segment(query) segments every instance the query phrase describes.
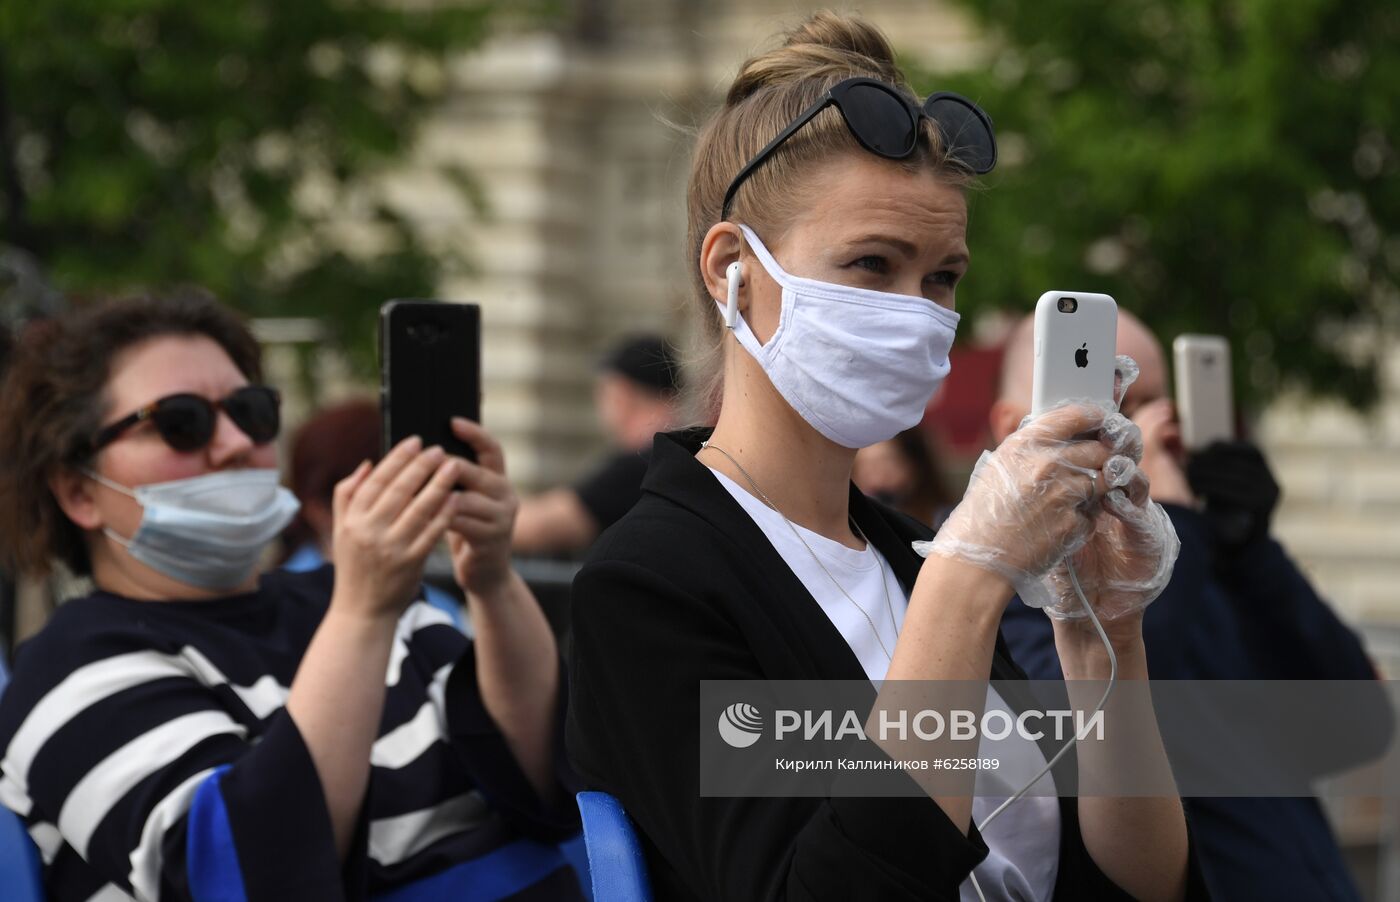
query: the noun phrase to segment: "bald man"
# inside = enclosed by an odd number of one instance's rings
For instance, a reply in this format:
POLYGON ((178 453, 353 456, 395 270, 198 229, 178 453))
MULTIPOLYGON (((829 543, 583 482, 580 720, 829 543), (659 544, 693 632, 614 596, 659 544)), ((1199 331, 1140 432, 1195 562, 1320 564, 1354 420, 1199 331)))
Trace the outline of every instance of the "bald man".
MULTIPOLYGON (((1122 411, 1141 427, 1145 444, 1141 468, 1151 481, 1151 496, 1165 508, 1183 544, 1169 585, 1144 614, 1143 632, 1152 679, 1267 679, 1370 680, 1376 675, 1357 636, 1338 619, 1267 532, 1268 517, 1278 492, 1257 449, 1242 442, 1216 448, 1190 462, 1184 454, 1172 402, 1167 396, 1165 355, 1158 339, 1135 316, 1119 310, 1117 352, 1134 357, 1142 372, 1123 400, 1122 411), (1200 512, 1194 482, 1213 509, 1213 519, 1200 512), (1273 495, 1256 504, 1249 499, 1271 489, 1273 495), (1249 523, 1240 529, 1240 513, 1250 513, 1249 523)), ((1205 877, 1215 899, 1360 900, 1325 816, 1314 798, 1202 798, 1184 800, 1205 877)), ((1029 316, 1017 326, 1007 344, 999 395, 990 412, 990 426, 997 443, 1015 430, 1032 405, 1033 321, 1029 316)), ((1048 616, 1013 599, 1002 620, 1002 631, 1015 659, 1033 679, 1062 679, 1048 616)))

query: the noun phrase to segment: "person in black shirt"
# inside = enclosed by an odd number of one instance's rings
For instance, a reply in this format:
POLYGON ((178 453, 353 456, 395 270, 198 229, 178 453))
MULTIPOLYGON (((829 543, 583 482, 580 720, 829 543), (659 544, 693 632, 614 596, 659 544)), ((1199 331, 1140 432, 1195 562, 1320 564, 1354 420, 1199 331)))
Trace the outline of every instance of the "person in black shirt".
POLYGON ((571 487, 562 487, 522 500, 512 539, 515 552, 529 555, 568 554, 584 550, 604 530, 623 516, 638 500, 654 434, 672 427, 676 418, 676 401, 681 387, 679 365, 669 345, 660 336, 640 335, 624 340, 603 360, 595 391, 595 407, 614 450, 604 460, 571 487))

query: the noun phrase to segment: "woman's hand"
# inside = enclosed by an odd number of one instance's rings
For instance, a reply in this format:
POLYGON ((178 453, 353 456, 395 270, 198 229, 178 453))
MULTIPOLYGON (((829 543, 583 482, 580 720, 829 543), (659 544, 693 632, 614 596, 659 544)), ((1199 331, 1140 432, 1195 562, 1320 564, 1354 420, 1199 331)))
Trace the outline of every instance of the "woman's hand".
MULTIPOLYGON (((1141 617, 1141 611, 1165 589, 1181 546, 1173 526, 1160 504, 1150 500, 1148 478, 1128 457, 1113 457, 1105 466, 1102 478, 1111 489, 1101 501, 1103 513, 1096 518, 1094 529, 1087 542, 1069 558, 1083 593, 1101 621, 1108 623, 1134 615, 1141 617)), ((1046 612, 1057 619, 1084 620, 1083 628, 1093 630, 1072 583, 1067 565, 1062 561, 1048 573, 1044 581, 1054 600, 1046 612)))
POLYGON ((558 649, 547 619, 525 582, 512 569, 510 557, 512 529, 519 504, 505 476, 504 454, 498 442, 478 423, 456 417, 452 423, 453 434, 476 450, 477 464, 458 459, 465 489, 455 503, 448 538, 456 581, 467 594, 475 637, 477 686, 484 705, 546 810, 568 810, 573 799, 561 790, 553 769, 561 740, 555 729, 560 673, 558 649))
POLYGON ((367 461, 336 486, 333 496, 333 546, 337 591, 332 601, 347 613, 397 618, 418 593, 425 559, 447 529, 457 506, 453 490, 463 461, 448 457, 439 446, 423 450, 420 438, 410 436, 394 448, 372 469, 367 461))
POLYGON ((466 593, 478 596, 490 595, 507 583, 512 572, 510 558, 512 529, 519 502, 505 475, 504 455, 500 445, 480 424, 461 418, 455 418, 452 423, 453 434, 476 450, 477 463, 459 459, 463 483, 466 489, 455 502, 448 538, 456 581, 466 593))
POLYGON ((1141 439, 1136 427, 1108 408, 1086 402, 1067 402, 1024 424, 994 451, 985 453, 977 465, 964 498, 935 536, 930 548, 933 553, 966 562, 998 574, 1017 589, 1028 602, 1035 603, 1040 577, 1065 555, 1083 547, 1093 533, 1095 507, 1104 481, 1097 475, 1114 454, 1141 454, 1141 439))
POLYGON ((447 529, 455 506, 453 487, 458 478, 460 461, 436 447, 424 450, 420 439, 412 436, 395 447, 372 469, 367 461, 336 486, 333 494, 335 583, 329 609, 313 636, 294 679, 285 705, 305 741, 319 777, 337 849, 342 858, 348 857, 369 779, 371 751, 383 713, 386 674, 397 618, 418 594, 425 559, 447 529))

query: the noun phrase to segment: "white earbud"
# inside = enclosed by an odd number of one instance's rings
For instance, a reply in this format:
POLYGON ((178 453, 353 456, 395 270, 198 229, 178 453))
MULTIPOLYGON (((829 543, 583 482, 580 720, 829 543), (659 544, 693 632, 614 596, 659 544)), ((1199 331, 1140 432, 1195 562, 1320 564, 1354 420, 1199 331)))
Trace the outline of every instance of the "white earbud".
POLYGON ((743 285, 742 272, 743 268, 741 262, 735 261, 728 266, 726 271, 727 289, 727 303, 724 314, 725 326, 731 330, 735 328, 738 312, 739 288, 743 285))

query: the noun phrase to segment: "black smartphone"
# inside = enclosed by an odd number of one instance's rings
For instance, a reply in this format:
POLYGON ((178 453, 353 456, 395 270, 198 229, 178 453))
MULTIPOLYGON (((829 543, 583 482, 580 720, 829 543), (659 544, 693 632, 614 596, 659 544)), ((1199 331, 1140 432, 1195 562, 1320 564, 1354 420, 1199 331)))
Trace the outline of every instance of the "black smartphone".
POLYGON ((380 311, 381 410, 384 453, 409 436, 420 436, 426 448, 439 444, 449 453, 476 461, 475 451, 451 432, 450 421, 456 415, 480 422, 480 310, 479 305, 446 301, 395 299, 383 304, 380 311))

